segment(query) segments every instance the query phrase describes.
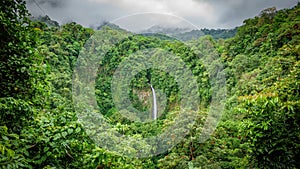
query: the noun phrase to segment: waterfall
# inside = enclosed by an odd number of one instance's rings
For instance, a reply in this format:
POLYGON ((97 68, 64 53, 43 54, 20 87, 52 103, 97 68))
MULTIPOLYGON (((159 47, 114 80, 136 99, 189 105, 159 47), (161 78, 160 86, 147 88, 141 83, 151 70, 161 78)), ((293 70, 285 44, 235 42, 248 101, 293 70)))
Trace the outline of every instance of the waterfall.
POLYGON ((157 109, 156 98, 156 94, 154 89, 152 85, 150 85, 152 91, 153 99, 153 119, 156 120, 157 118, 157 109))

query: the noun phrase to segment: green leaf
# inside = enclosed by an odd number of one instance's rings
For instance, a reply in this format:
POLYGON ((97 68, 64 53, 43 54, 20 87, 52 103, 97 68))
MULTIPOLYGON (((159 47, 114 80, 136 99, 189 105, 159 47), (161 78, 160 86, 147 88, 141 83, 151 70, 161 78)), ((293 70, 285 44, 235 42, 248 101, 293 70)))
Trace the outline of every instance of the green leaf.
POLYGON ((80 126, 79 128, 78 126, 75 131, 77 133, 79 133, 81 130, 80 126))
POLYGON ((62 136, 65 137, 66 137, 68 133, 64 131, 63 133, 62 131, 62 136))
POLYGON ((8 140, 10 139, 6 136, 2 136, 3 139, 7 141, 8 140))
POLYGON ((52 153, 49 151, 45 154, 47 154, 47 156, 51 156, 52 153))
POLYGON ((72 134, 74 130, 71 128, 69 130, 68 128, 68 133, 71 134, 72 134))
POLYGON ((11 158, 12 157, 16 154, 15 153, 13 150, 7 149, 8 154, 11 158))
POLYGON ((45 147, 44 150, 44 152, 47 152, 49 149, 49 147, 45 147))
POLYGON ((61 138, 61 134, 59 133, 54 135, 54 139, 52 140, 56 140, 60 138, 61 138))

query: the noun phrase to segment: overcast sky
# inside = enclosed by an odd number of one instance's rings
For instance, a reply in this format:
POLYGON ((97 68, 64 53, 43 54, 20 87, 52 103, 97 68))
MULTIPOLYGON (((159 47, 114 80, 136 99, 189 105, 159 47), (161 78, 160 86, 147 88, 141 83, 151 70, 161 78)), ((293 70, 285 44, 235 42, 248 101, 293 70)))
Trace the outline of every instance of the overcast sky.
POLYGON ((151 26, 151 25, 170 22, 178 24, 188 23, 199 28, 233 28, 242 24, 243 20, 256 16, 264 9, 275 6, 278 9, 294 7, 298 2, 298 0, 26 0, 29 11, 34 15, 47 15, 52 19, 62 23, 74 21, 88 27, 99 25, 102 21, 110 21, 121 25, 126 24, 137 29, 143 29, 143 27, 151 26))

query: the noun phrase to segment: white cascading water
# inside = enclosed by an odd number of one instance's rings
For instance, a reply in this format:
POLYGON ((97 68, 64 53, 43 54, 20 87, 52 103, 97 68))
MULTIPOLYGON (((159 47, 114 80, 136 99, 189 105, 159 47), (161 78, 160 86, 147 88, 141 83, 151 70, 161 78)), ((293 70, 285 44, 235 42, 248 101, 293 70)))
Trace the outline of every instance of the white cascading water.
POLYGON ((150 85, 152 91, 153 99, 153 119, 156 120, 157 118, 157 109, 156 98, 156 94, 154 89, 152 85, 150 85))

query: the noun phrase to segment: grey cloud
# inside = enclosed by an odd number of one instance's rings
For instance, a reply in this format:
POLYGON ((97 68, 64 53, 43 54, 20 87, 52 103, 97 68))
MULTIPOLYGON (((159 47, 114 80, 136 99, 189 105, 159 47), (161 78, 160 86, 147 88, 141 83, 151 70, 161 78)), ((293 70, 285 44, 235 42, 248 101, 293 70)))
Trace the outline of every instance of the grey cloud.
POLYGON ((31 5, 45 5, 49 6, 48 5, 52 8, 55 8, 62 7, 66 4, 65 1, 59 0, 27 0, 27 3, 31 5))
MULTIPOLYGON (((154 8, 164 4, 164 5, 168 4, 172 5, 176 1, 168 0, 163 1, 157 0, 146 0, 143 2, 139 0, 76 0, 27 0, 28 8, 33 15, 44 15, 44 13, 61 23, 65 23, 71 21, 77 22, 85 26, 98 25, 104 21, 111 21, 117 18, 139 12, 152 12, 151 9, 155 12, 154 8), (141 8, 141 3, 148 3, 151 5, 144 9, 141 8), (35 4, 36 1, 43 11, 35 4)), ((200 4, 205 3, 209 4, 215 12, 213 14, 216 19, 206 20, 199 14, 195 13, 191 16, 181 16, 190 21, 194 24, 201 28, 205 27, 208 28, 232 28, 242 24, 243 20, 256 16, 264 9, 275 6, 278 9, 289 8, 297 4, 298 0, 192 0, 200 4)), ((175 12, 183 9, 173 8, 171 12, 176 13, 175 12)), ((142 20, 136 20, 137 24, 142 20)), ((171 11, 164 11, 167 12, 171 11)))
POLYGON ((74 21, 87 27, 96 26, 105 21, 118 17, 124 13, 126 13, 121 9, 119 9, 112 4, 108 3, 96 3, 92 1, 82 0, 49 0, 51 1, 45 0, 34 0, 38 3, 38 7, 32 0, 27 0, 27 7, 31 13, 35 16, 44 15, 48 15, 52 19, 57 21, 62 24, 69 22, 74 21))
POLYGON ((215 8, 216 14, 218 17, 218 25, 225 28, 238 26, 242 24, 243 20, 259 15, 259 14, 262 10, 267 8, 274 7, 274 6, 278 9, 286 8, 290 8, 298 3, 298 0, 193 0, 200 3, 203 2, 207 2, 211 4, 215 8))

